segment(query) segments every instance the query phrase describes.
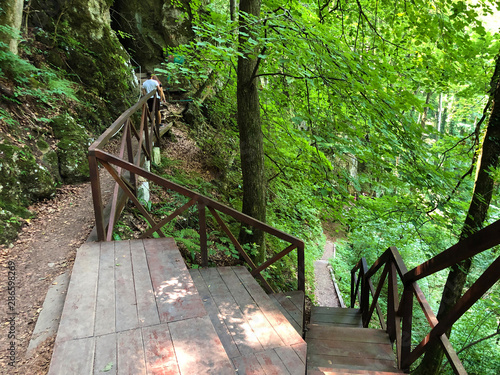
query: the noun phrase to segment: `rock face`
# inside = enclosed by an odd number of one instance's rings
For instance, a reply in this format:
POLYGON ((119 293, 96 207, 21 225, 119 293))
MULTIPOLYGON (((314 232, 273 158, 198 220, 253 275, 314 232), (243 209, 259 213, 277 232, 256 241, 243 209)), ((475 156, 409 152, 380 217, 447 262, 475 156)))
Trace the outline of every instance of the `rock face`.
MULTIPOLYGON (((87 152, 91 139, 90 133, 99 134, 140 97, 140 90, 134 70, 140 64, 143 72, 158 66, 165 61, 169 48, 189 41, 193 36, 191 25, 193 14, 189 0, 166 1, 162 0, 2 0, 0 6, 0 25, 9 27, 0 29, 0 93, 6 100, 0 101, 0 244, 13 240, 23 221, 31 213, 25 208, 35 201, 53 196, 56 184, 81 182, 89 179, 87 152), (67 73, 60 75, 75 82, 71 103, 49 100, 43 90, 58 80, 49 78, 59 76, 54 70, 67 73), (25 27, 25 19, 29 30, 21 30, 28 36, 18 56, 14 54, 17 43, 15 31, 25 27)), ((196 2, 200 7, 204 0, 196 2)))
POLYGON ((54 136, 58 139, 56 155, 58 159, 59 173, 64 182, 69 183, 75 183, 84 181, 89 179, 89 167, 87 157, 87 150, 90 145, 90 137, 85 128, 79 125, 73 117, 67 114, 63 114, 52 119, 49 125, 53 128, 54 136))
POLYGON ((29 212, 21 207, 26 206, 33 201, 51 197, 55 192, 55 184, 49 172, 43 165, 39 164, 29 149, 23 148, 12 144, 6 139, 2 137, 0 147, 0 244, 5 243, 16 234, 19 229, 21 224, 19 218, 28 218, 29 212))
POLYGON ((37 40, 53 48, 48 54, 50 63, 64 70, 68 70, 77 76, 76 81, 82 82, 87 89, 106 99, 114 110, 113 115, 117 116, 137 98, 138 94, 135 77, 129 62, 129 56, 112 30, 109 10, 111 1, 107 0, 33 0, 31 4, 32 10, 30 18, 30 25, 35 27, 37 40))
POLYGON ((134 63, 142 68, 142 71, 152 70, 166 60, 170 47, 174 47, 187 42, 194 37, 191 24, 193 14, 189 0, 172 1, 144 0, 115 0, 112 9, 112 25, 120 37, 120 40, 134 58, 134 63))

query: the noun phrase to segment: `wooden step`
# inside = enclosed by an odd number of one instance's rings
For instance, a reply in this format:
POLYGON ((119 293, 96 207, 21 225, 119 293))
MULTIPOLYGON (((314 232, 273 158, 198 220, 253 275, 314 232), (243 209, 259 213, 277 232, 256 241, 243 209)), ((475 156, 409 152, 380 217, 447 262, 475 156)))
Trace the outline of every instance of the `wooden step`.
POLYGON ((276 305, 300 335, 304 334, 303 333, 303 321, 304 317, 303 313, 304 305, 304 292, 300 291, 293 291, 285 293, 278 293, 270 294, 269 297, 273 300, 276 305))
POLYGON ((220 268, 192 269, 190 273, 207 312, 227 354, 232 361, 238 374, 294 374, 301 375, 305 374, 306 345, 302 337, 294 328, 273 301, 258 284, 245 267, 218 267, 220 268))
POLYGON ((396 373, 404 373, 402 372, 392 372, 372 370, 362 370, 348 369, 350 370, 343 369, 337 370, 325 369, 320 370, 308 370, 307 375, 355 375, 360 374, 383 375, 393 375, 396 373))
POLYGON ((311 309, 311 316, 310 323, 315 324, 334 325, 343 326, 362 327, 362 319, 361 314, 358 309, 313 306, 311 309))
POLYGON ((307 361, 307 373, 312 375, 327 374, 387 374, 402 373, 396 366, 394 353, 387 333, 383 330, 364 328, 360 327, 361 323, 361 317, 359 311, 355 309, 349 309, 313 307, 311 314, 311 321, 306 332, 306 341, 308 346, 307 361))
POLYGON ((78 249, 56 339, 49 371, 49 375, 102 373, 113 374, 139 374, 164 373, 185 375, 206 373, 208 369, 218 374, 234 374, 235 370, 211 322, 180 253, 172 238, 94 243, 87 243, 78 249))

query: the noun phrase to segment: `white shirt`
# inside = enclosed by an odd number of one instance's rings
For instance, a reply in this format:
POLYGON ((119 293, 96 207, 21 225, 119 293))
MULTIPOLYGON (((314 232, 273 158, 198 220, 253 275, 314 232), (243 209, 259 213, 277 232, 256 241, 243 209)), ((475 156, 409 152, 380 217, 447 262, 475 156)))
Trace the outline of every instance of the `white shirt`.
MULTIPOLYGON (((149 93, 154 90, 156 90, 159 85, 157 81, 152 79, 147 79, 149 80, 144 81, 143 85, 144 91, 145 89, 147 93, 149 93)), ((160 98, 159 94, 157 92, 156 97, 159 98, 160 98)))

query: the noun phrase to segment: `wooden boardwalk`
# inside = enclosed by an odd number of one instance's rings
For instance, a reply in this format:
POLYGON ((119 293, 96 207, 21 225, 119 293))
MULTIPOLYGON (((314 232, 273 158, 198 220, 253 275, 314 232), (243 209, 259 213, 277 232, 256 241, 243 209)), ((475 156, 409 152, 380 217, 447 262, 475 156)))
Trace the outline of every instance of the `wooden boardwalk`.
POLYGON ((361 315, 357 309, 322 307, 312 307, 311 318, 306 335, 306 340, 308 348, 307 357, 307 375, 336 374, 386 374, 403 373, 396 368, 395 356, 387 333, 383 330, 362 328, 361 315))
POLYGON ((49 374, 183 374, 305 374, 306 344, 269 297, 264 292, 244 267, 188 271, 172 238, 131 241, 86 243, 78 250, 55 344, 49 374))

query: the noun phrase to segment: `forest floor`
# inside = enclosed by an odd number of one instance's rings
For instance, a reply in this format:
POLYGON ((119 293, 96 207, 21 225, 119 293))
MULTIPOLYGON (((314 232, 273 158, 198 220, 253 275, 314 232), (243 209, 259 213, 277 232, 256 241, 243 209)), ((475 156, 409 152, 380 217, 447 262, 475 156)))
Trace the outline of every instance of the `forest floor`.
MULTIPOLYGON (((8 279, 15 282, 15 295, 10 300, 7 286, 0 289, 1 306, 0 311, 1 320, 0 349, 0 374, 28 374, 33 375, 46 374, 49 367, 55 336, 49 337, 28 354, 27 349, 48 290, 54 284, 57 277, 65 273, 69 273, 73 265, 77 250, 87 239, 95 224, 90 182, 77 185, 70 185, 59 188, 54 198, 37 204, 29 208, 35 217, 25 222, 17 240, 9 246, 0 245, 1 286, 8 285, 8 279), (11 342, 15 343, 15 366, 10 366, 11 342), (10 310, 8 301, 15 302, 15 310, 10 310)), ((175 144, 169 145, 169 156, 182 162, 202 175, 210 173, 203 169, 202 156, 194 141, 188 138, 187 131, 173 127, 175 144)), ((337 301, 333 300, 331 277, 320 266, 319 281, 316 286, 317 300, 326 306, 336 306, 337 301)), ((108 173, 101 173, 101 185, 104 203, 110 199, 114 183, 108 173)), ((327 250, 322 258, 328 259, 331 255, 331 251, 327 250)))

